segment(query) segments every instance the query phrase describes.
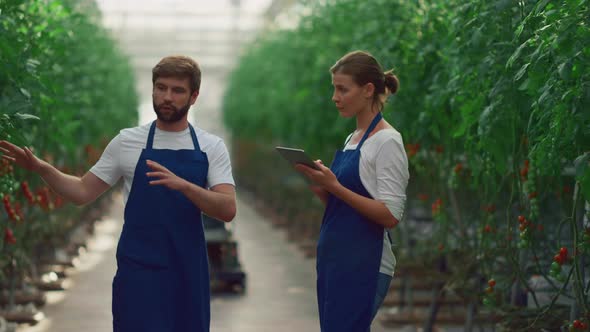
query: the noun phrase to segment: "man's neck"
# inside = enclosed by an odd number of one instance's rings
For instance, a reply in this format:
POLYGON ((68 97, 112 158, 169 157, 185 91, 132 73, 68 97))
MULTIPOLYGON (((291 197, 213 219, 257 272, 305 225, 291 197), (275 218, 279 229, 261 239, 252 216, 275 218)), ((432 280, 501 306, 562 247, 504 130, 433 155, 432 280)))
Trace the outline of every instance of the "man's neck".
POLYGON ((188 128, 188 122, 186 118, 185 118, 176 122, 170 123, 162 121, 158 119, 156 121, 156 127, 161 130, 165 131, 174 132, 179 132, 184 130, 188 128))

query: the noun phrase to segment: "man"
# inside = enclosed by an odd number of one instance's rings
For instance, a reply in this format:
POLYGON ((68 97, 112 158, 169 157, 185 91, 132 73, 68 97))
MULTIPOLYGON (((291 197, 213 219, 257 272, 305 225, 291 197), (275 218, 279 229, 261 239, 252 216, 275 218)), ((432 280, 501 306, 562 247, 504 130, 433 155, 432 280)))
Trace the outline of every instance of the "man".
POLYGON ((201 219, 201 212, 226 222, 232 221, 236 213, 235 191, 228 151, 221 139, 189 124, 186 113, 198 98, 201 76, 199 66, 194 60, 183 56, 170 56, 161 60, 152 70, 154 108, 158 119, 150 124, 122 130, 107 146, 100 159, 82 178, 64 174, 48 163, 38 158, 27 148, 21 148, 5 141, 0 142, 0 150, 4 153, 3 157, 26 169, 38 173, 53 190, 66 199, 80 205, 93 201, 123 176, 124 182, 125 220, 117 250, 118 269, 113 281, 113 326, 115 332, 196 332, 209 331, 210 314, 208 265, 205 240, 201 219))

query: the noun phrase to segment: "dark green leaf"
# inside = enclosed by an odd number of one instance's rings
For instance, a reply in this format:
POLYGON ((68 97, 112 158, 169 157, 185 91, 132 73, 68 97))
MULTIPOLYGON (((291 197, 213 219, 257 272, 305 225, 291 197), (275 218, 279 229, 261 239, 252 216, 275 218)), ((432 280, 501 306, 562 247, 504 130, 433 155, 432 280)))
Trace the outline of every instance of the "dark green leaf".
POLYGON ((25 97, 30 98, 31 98, 31 95, 29 91, 23 88, 20 88, 20 91, 25 97))
POLYGON ((506 64, 506 68, 508 68, 512 67, 513 63, 519 58, 521 53, 528 43, 528 40, 527 40, 518 47, 510 57, 507 62, 506 64))
POLYGON ((571 61, 567 61, 558 66, 558 72, 561 78, 566 81, 570 79, 572 71, 572 65, 571 61))
POLYGON ((585 175, 589 168, 590 156, 590 152, 585 152, 585 153, 577 157, 574 162, 574 165, 576 169, 576 178, 580 178, 585 175))
POLYGON ((519 70, 515 76, 514 79, 516 81, 520 80, 526 72, 527 69, 530 64, 531 63, 526 63, 528 64, 523 65, 519 70))
POLYGON ((40 118, 36 116, 29 114, 25 114, 17 113, 13 115, 20 120, 40 120, 40 118))
POLYGON ((540 0, 542 1, 538 2, 535 8, 535 15, 537 15, 541 13, 544 10, 548 3, 552 1, 553 0, 540 0))

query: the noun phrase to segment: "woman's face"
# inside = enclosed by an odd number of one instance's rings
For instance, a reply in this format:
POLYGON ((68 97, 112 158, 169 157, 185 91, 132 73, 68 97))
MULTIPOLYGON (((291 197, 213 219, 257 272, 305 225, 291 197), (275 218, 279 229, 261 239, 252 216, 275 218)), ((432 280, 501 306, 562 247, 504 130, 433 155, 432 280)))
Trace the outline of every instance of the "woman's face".
POLYGON ((332 75, 332 83, 334 88, 334 92, 332 98, 341 115, 346 118, 352 117, 356 116, 359 112, 366 110, 368 108, 370 109, 372 94, 372 84, 367 84, 363 86, 360 86, 354 82, 352 76, 337 72, 332 75))

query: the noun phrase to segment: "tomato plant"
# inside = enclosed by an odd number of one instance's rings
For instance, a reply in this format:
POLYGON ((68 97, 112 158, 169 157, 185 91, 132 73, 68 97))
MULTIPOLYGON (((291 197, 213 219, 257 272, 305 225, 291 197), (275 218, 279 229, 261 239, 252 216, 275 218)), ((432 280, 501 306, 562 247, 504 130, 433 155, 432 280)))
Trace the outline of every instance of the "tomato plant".
MULTIPOLYGON (((231 76, 224 104, 224 121, 231 128, 237 146, 257 146, 261 151, 272 150, 272 145, 291 145, 303 148, 324 161, 329 160, 354 126, 354 122, 339 119, 331 100, 330 66, 346 52, 356 49, 369 50, 388 69, 393 67, 401 82, 400 90, 386 106, 384 116, 402 133, 410 162, 411 179, 408 191, 408 212, 411 216, 419 208, 428 211, 433 219, 431 238, 419 238, 409 261, 420 257, 427 263, 443 254, 454 266, 455 280, 465 281, 473 277, 461 266, 469 261, 476 266, 479 275, 496 275, 500 286, 493 287, 494 308, 507 316, 515 313, 507 308, 519 305, 523 294, 533 294, 531 307, 538 307, 538 323, 554 303, 539 303, 529 285, 529 278, 539 274, 549 283, 552 295, 565 294, 575 299, 571 316, 590 313, 589 290, 583 287, 589 264, 583 254, 589 240, 583 224, 585 203, 590 200, 590 86, 590 6, 587 0, 468 1, 332 0, 308 4, 295 27, 267 31, 248 47, 231 76), (553 260, 556 248, 578 248, 580 254, 561 255, 558 262, 553 260)), ((277 192, 285 188, 272 154, 261 153, 265 158, 244 157, 239 149, 234 151, 237 159, 247 159, 257 166, 236 167, 237 179, 268 200, 284 197, 283 206, 290 206, 294 200, 277 192), (269 175, 267 183, 248 180, 258 174, 269 175)), ((478 283, 456 282, 461 286, 476 285, 464 293, 490 294, 478 283)), ((400 265, 410 249, 400 251, 400 265)))
MULTIPOLYGON (((99 13, 91 1, 58 0, 49 2, 41 0, 0 0, 0 138, 22 146, 30 146, 37 155, 64 171, 80 175, 88 168, 86 157, 88 145, 99 151, 122 128, 135 123, 137 119, 137 100, 131 66, 127 58, 120 52, 107 31, 99 25, 99 13)), ((51 192, 39 177, 16 168, 3 160, 0 164, 0 195, 3 201, 3 210, 0 214, 0 229, 5 233, 0 239, 0 271, 14 271, 13 266, 22 272, 35 261, 36 251, 43 246, 64 246, 63 240, 85 210, 66 205, 62 198, 51 192)))

